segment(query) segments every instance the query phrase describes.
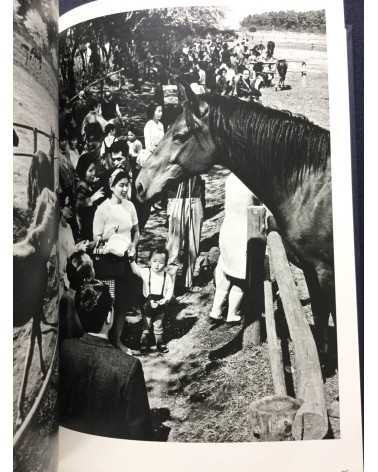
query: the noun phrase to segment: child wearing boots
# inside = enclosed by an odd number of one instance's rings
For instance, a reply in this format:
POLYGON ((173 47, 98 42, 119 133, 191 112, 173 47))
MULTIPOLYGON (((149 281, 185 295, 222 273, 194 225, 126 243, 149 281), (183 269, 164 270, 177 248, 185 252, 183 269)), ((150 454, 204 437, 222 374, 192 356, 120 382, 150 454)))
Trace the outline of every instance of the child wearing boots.
POLYGON ((145 302, 143 306, 143 329, 141 339, 141 352, 145 353, 150 350, 149 339, 152 333, 155 338, 157 350, 162 353, 166 353, 170 351, 164 342, 163 321, 166 311, 166 307, 173 297, 174 286, 171 277, 165 270, 167 265, 168 255, 166 250, 157 248, 150 251, 149 263, 149 267, 145 268, 139 267, 135 261, 131 261, 130 265, 133 272, 143 280, 143 294, 145 298, 145 302))

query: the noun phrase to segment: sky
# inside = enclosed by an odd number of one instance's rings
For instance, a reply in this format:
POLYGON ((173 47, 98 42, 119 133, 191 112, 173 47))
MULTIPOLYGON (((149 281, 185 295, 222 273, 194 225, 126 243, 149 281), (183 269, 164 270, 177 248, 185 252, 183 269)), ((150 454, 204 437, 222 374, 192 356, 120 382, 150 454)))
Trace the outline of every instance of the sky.
POLYGON ((242 4, 238 3, 236 8, 231 10, 226 10, 226 22, 229 27, 237 28, 242 19, 250 14, 257 14, 272 11, 289 10, 300 11, 319 10, 325 8, 326 0, 264 0, 260 2, 249 2, 249 4, 242 4))

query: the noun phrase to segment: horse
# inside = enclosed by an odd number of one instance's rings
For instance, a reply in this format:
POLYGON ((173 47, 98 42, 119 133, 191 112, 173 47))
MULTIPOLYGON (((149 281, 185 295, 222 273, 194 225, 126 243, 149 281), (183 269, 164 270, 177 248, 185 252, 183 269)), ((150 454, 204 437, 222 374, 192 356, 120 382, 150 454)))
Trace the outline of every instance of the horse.
POLYGON ((278 88, 282 90, 285 86, 286 72, 287 74, 288 65, 286 61, 287 60, 278 60, 276 66, 277 72, 279 76, 279 80, 277 85, 275 89, 278 90, 278 88))
POLYGON ((170 182, 206 172, 215 164, 220 164, 230 169, 268 208, 275 218, 290 259, 304 271, 310 293, 315 324, 315 334, 320 356, 326 358, 327 346, 325 335, 328 331, 329 312, 335 313, 333 239, 331 181, 330 132, 318 126, 302 116, 264 106, 257 102, 246 103, 235 98, 214 95, 194 96, 187 84, 179 84, 179 94, 182 104, 182 111, 139 173, 136 183, 137 196, 141 201, 154 200, 170 182))
POLYGON ((268 41, 266 51, 266 59, 268 59, 268 60, 272 58, 274 54, 275 46, 275 42, 273 41, 268 41))
POLYGON ((13 245, 13 327, 22 327, 32 318, 32 325, 28 351, 26 356, 24 372, 18 401, 16 425, 20 425, 24 416, 23 409, 29 372, 33 356, 35 340, 37 340, 39 350, 40 364, 42 375, 47 375, 42 350, 42 339, 41 322, 55 327, 56 324, 47 322, 43 313, 43 304, 48 281, 48 273, 47 264, 52 249, 57 239, 58 229, 58 209, 56 196, 50 189, 44 188, 38 197, 33 219, 24 240, 13 245))

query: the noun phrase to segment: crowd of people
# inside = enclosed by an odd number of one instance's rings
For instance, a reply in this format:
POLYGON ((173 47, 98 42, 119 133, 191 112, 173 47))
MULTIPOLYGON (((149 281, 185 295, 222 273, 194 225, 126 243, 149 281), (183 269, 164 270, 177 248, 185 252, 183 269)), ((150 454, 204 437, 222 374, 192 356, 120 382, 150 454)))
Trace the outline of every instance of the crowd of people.
MULTIPOLYGON (((77 387, 78 378, 87 379, 91 385, 78 382, 86 395, 95 395, 90 370, 105 369, 106 362, 97 355, 100 351, 114 358, 114 387, 119 389, 118 375, 123 363, 114 349, 129 355, 147 354, 153 348, 163 354, 169 351, 164 332, 164 318, 175 293, 178 267, 184 250, 183 272, 184 286, 188 289, 193 286, 194 267, 198 256, 205 202, 205 186, 201 177, 194 177, 173 187, 151 208, 138 202, 135 187, 136 178, 147 159, 153 159, 153 152, 163 138, 178 108, 170 117, 164 102, 164 85, 169 84, 175 75, 185 79, 195 94, 207 92, 235 96, 244 101, 259 100, 264 79, 258 71, 263 47, 250 48, 245 38, 234 38, 227 41, 220 36, 208 37, 183 44, 183 48, 172 56, 170 67, 162 77, 151 53, 147 52, 149 66, 145 68, 148 79, 155 82, 155 97, 149 104, 143 132, 130 121, 109 88, 101 98, 84 89, 72 98, 62 93, 60 101, 60 191, 61 215, 59 232, 60 246, 60 270, 62 293, 60 309, 64 395, 66 399, 63 415, 67 424, 80 430, 99 434, 99 424, 86 407, 72 409, 71 401, 81 395, 77 387), (139 236, 152 210, 157 212, 167 209, 168 227, 165 246, 153 241, 147 267, 142 267, 137 260, 139 236), (124 343, 126 319, 139 316, 142 325, 138 348, 131 351, 124 343), (81 365, 74 368, 75 356, 81 365), (92 352, 97 362, 89 362, 92 352), (84 421, 88 426, 77 426, 84 421), (75 414, 82 418, 75 421, 75 414)), ((229 311, 227 322, 241 322, 240 305, 245 286, 245 248, 241 250, 237 269, 230 270, 230 244, 222 238, 221 256, 216 273, 217 290, 210 319, 217 321, 222 317, 222 308, 228 296, 229 311)), ((113 429, 109 424, 103 435, 144 439, 150 434, 141 434, 138 421, 149 425, 146 389, 141 386, 139 409, 143 418, 135 420, 139 426, 120 432, 117 420, 113 429)), ((241 210, 240 195, 243 194, 243 205, 253 199, 248 190, 229 181, 232 188, 242 188, 236 203, 228 206, 241 210)), ((221 235, 230 234, 226 229, 238 216, 230 216, 225 219, 221 235)), ((274 44, 269 44, 263 60, 273 60, 274 44)), ((130 361, 141 383, 140 364, 130 361)), ((102 395, 103 385, 97 392, 102 395)))

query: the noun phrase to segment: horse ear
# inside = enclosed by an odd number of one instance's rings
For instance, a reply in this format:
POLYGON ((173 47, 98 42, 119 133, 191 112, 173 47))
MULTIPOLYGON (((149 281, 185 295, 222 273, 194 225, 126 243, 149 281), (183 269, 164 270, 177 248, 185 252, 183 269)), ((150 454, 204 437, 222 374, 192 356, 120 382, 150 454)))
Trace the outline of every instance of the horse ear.
POLYGON ((185 85, 183 83, 179 82, 178 82, 177 86, 178 90, 178 99, 180 103, 183 103, 189 100, 188 94, 187 93, 187 89, 185 85))
POLYGON ((177 85, 178 89, 178 96, 179 100, 182 104, 185 103, 192 113, 199 118, 203 117, 206 113, 208 109, 208 105, 206 101, 202 100, 194 93, 189 84, 183 81, 179 81, 177 85))

